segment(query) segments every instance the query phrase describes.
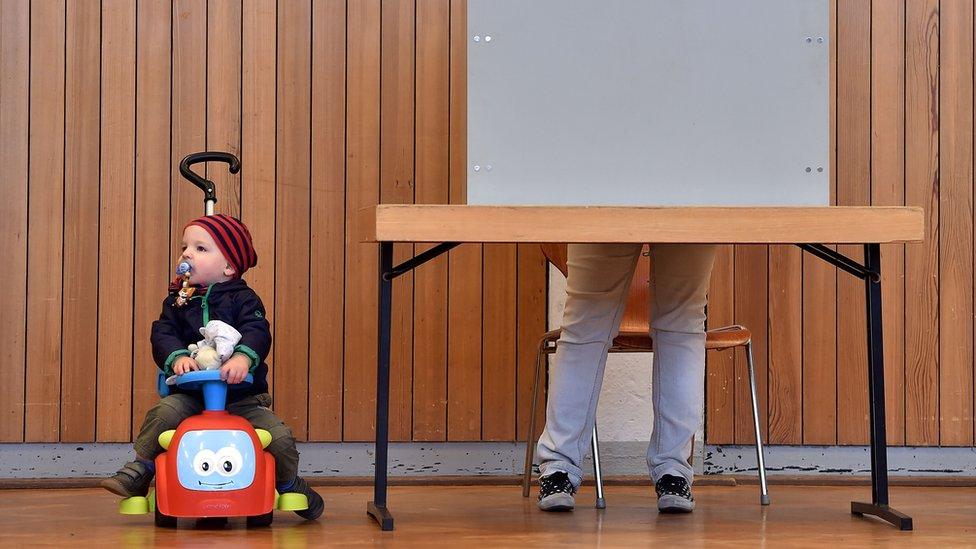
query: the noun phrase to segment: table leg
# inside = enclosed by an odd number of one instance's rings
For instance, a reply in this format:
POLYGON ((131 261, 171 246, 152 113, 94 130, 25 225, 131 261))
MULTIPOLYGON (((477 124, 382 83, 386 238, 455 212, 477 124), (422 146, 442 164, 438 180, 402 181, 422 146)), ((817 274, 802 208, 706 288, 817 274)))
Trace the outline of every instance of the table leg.
POLYGON ((888 506, 888 482, 883 347, 880 244, 864 244, 865 265, 861 265, 836 251, 819 244, 797 244, 805 251, 865 281, 869 392, 871 468, 872 484, 872 503, 851 502, 851 512, 857 516, 869 515, 876 516, 903 530, 913 530, 912 518, 888 506))
MULTIPOLYGON (((865 277, 867 320, 868 371, 869 379, 871 460, 872 482, 872 503, 851 502, 851 512, 857 516, 872 515, 886 521, 903 530, 913 530, 912 518, 888 506, 888 490, 884 375, 881 283, 879 274, 865 277)), ((865 244, 865 268, 871 273, 880 273, 880 244, 865 244)))
POLYGON ((376 416, 374 487, 374 500, 368 503, 367 512, 380 526, 383 531, 394 530, 394 519, 387 508, 388 440, 390 365, 390 347, 392 292, 392 278, 388 275, 392 272, 393 246, 392 242, 381 242, 380 247, 380 254, 378 285, 379 289, 376 416))

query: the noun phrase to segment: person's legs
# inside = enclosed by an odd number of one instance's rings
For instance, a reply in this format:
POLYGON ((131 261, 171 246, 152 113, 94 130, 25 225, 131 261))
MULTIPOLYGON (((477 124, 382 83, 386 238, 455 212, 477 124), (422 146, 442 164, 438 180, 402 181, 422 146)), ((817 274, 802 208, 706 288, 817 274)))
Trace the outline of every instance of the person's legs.
POLYGON ((617 334, 633 274, 642 246, 638 244, 569 244, 568 251, 567 299, 554 363, 550 369, 549 394, 546 415, 546 425, 537 446, 542 477, 558 472, 567 474, 574 488, 579 486, 582 476, 581 464, 589 445, 608 350, 617 334))
POLYGON ((273 437, 266 450, 274 456, 276 469, 276 489, 280 492, 298 492, 307 496, 309 508, 295 513, 309 520, 317 519, 324 511, 324 503, 320 495, 310 488, 304 479, 298 476, 299 456, 295 439, 290 429, 270 408, 272 400, 269 394, 263 393, 258 395, 250 396, 228 404, 227 409, 229 413, 242 417, 250 422, 254 428, 267 430, 273 437))
POLYGON ((693 478, 693 472, 689 460, 693 438, 701 422, 704 399, 705 341, 705 309, 712 265, 716 249, 714 245, 653 245, 652 250, 652 315, 651 332, 654 342, 652 397, 654 420, 647 461, 652 480, 657 483, 666 475, 683 478, 690 488, 693 478))
POLYGON ((115 475, 101 481, 100 486, 122 497, 145 496, 155 472, 154 460, 163 450, 158 441, 159 435, 168 430, 176 429, 181 422, 188 417, 201 413, 203 409, 203 405, 199 398, 185 394, 172 394, 162 399, 148 411, 134 445, 136 459, 124 465, 115 475))

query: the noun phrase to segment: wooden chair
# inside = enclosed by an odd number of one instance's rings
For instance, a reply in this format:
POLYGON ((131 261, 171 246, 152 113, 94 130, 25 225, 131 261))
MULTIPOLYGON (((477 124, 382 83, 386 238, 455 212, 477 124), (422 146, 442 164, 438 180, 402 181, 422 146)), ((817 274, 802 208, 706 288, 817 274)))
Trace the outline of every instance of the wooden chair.
MULTIPOLYGON (((650 258, 646 245, 635 271, 618 335, 609 349, 609 353, 649 352, 653 351, 649 325, 650 309, 650 258)), ((743 326, 734 325, 706 331, 706 350, 723 350, 731 348, 744 347, 747 360, 756 442, 756 447, 760 485, 760 505, 769 504, 758 411, 751 338, 751 332, 743 326)), ((532 397, 532 408, 526 442, 525 468, 523 479, 523 496, 528 497, 532 470, 536 433, 536 408, 542 370, 542 355, 554 354, 562 329, 548 331, 541 339, 538 347, 532 397)), ((596 508, 605 508, 597 429, 594 423, 591 442, 597 498, 596 508)), ((567 244, 541 244, 542 250, 548 261, 567 276, 567 244)))

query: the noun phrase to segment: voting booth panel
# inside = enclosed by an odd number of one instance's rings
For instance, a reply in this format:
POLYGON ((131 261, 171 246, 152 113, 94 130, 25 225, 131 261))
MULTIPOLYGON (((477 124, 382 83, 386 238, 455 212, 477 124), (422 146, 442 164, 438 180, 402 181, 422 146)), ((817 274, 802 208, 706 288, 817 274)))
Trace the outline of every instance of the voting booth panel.
POLYGON ((780 205, 829 206, 829 2, 825 0, 534 0, 468 0, 468 205, 780 205))

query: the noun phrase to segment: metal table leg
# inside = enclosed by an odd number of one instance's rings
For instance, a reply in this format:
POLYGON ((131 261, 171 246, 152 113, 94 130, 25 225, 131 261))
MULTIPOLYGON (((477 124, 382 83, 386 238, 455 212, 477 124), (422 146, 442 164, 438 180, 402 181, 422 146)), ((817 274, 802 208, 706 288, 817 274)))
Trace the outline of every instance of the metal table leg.
POLYGON ((880 244, 864 244, 865 262, 863 266, 835 251, 822 245, 798 245, 804 250, 865 281, 866 301, 869 390, 872 493, 872 503, 851 502, 851 513, 860 516, 869 515, 877 517, 903 530, 913 530, 912 518, 890 507, 888 503, 888 486, 883 345, 880 244))
POLYGON ((393 242, 381 242, 379 254, 379 274, 378 281, 379 293, 378 316, 376 419, 374 487, 374 500, 367 503, 367 512, 381 527, 385 531, 394 530, 394 520, 387 506, 388 468, 389 396, 390 374, 390 352, 392 297, 392 280, 455 247, 460 243, 443 243, 395 267, 393 265, 393 242))
POLYGON ((872 503, 851 502, 851 512, 857 516, 872 515, 886 521, 903 530, 913 530, 912 518, 896 510, 889 507, 888 491, 885 406, 885 386, 884 382, 882 308, 880 273, 880 244, 866 244, 865 249, 865 268, 878 275, 865 277, 867 320, 867 333, 871 439, 872 503))
POLYGON ((376 415, 374 487, 374 500, 367 503, 367 512, 380 526, 383 531, 393 530, 394 520, 387 507, 387 475, 389 400, 390 354, 391 309, 392 303, 392 279, 389 275, 392 269, 393 243, 383 241, 380 245, 379 282, 378 333, 376 415))

